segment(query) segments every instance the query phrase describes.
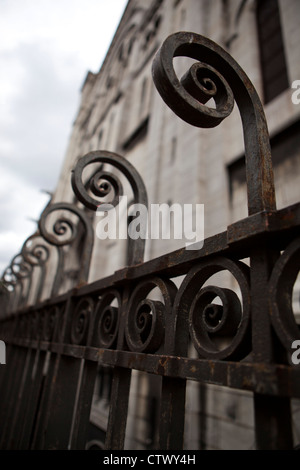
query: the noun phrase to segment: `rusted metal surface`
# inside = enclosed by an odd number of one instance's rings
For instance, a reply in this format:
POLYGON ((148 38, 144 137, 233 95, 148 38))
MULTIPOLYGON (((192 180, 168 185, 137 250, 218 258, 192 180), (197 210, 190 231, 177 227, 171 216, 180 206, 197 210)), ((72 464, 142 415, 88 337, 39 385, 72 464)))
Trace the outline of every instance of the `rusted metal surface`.
POLYGON ((52 290, 52 295, 57 294, 58 290, 63 268, 61 259, 63 256, 62 250, 59 250, 63 246, 72 244, 78 236, 78 229, 79 223, 83 225, 84 233, 84 248, 77 280, 77 283, 87 282, 94 241, 94 235, 91 221, 83 210, 79 209, 75 204, 65 203, 50 204, 44 211, 39 221, 39 229, 42 235, 47 242, 57 247, 59 251, 59 265, 57 271, 57 275, 54 284, 54 293, 52 290), (47 220, 55 212, 62 215, 55 217, 53 226, 51 230, 47 226, 47 220), (72 214, 76 217, 75 221, 70 217, 72 214))
MULTIPOLYGON (((77 229, 81 223, 85 235, 82 262, 78 281, 70 291, 57 295, 64 263, 60 263, 51 298, 41 301, 42 280, 34 304, 28 305, 31 272, 47 265, 47 251, 40 243, 35 247, 26 241, 20 255, 16 256, 2 277, 1 294, 3 305, 1 320, 1 337, 7 344, 7 366, 1 369, 1 396, 0 417, 3 424, 0 440, 1 449, 80 449, 85 447, 91 405, 98 363, 114 369, 106 442, 106 449, 121 449, 124 445, 132 369, 161 377, 160 398, 159 445, 161 449, 179 449, 183 447, 186 386, 186 380, 250 391, 253 395, 257 449, 290 449, 294 447, 290 403, 291 398, 300 398, 300 368, 291 362, 291 342, 300 338, 292 307, 292 294, 299 267, 299 251, 300 203, 277 212, 276 207, 268 132, 263 109, 253 85, 232 57, 211 41, 193 33, 178 33, 167 38, 153 61, 153 75, 156 86, 167 105, 184 120, 197 127, 214 127, 230 114, 235 100, 239 108, 243 125, 246 157, 249 217, 229 226, 227 230, 205 240, 202 248, 195 250, 181 249, 144 263, 144 239, 131 240, 127 266, 108 277, 87 284, 94 235, 87 214, 76 206, 63 203, 47 206, 39 224, 39 231, 29 241, 42 239, 46 245, 59 248, 78 239, 77 229), (197 61, 181 80, 176 77, 172 64, 173 57, 181 55, 191 57, 197 61), (239 294, 230 286, 206 284, 215 273, 231 274, 239 290, 239 294), (53 217, 62 210, 72 213, 71 219, 53 217), (215 100, 217 109, 210 109, 205 104, 212 96, 215 100), (46 225, 47 216, 52 216, 52 235, 46 225), (184 276, 178 287, 173 280, 179 276, 184 276), (156 300, 150 296, 153 291, 160 292, 156 300), (215 303, 217 297, 222 305, 215 303), (69 232, 69 239, 63 238, 69 232)), ((72 172, 72 186, 79 201, 91 210, 105 210, 109 202, 114 208, 124 192, 123 177, 129 183, 135 203, 147 204, 146 188, 140 176, 128 161, 118 155, 103 151, 94 151, 81 158, 72 172), (83 181, 83 170, 93 164, 99 165, 89 181, 83 181)))
POLYGON ((271 153, 267 125, 262 104, 253 85, 245 73, 233 58, 219 46, 212 41, 202 36, 188 32, 172 34, 167 38, 155 57, 153 64, 153 78, 157 88, 167 105, 181 118, 194 126, 208 128, 216 126, 232 112, 234 98, 239 109, 243 126, 245 147, 245 155, 248 196, 248 215, 265 210, 272 210, 276 209, 271 153), (197 60, 196 71, 190 69, 190 78, 186 81, 186 74, 181 81, 176 75, 173 66, 173 57, 184 56, 197 60), (216 109, 205 106, 206 101, 210 98, 214 98, 216 105, 216 109))
MULTIPOLYGON (((115 207, 119 204, 120 198, 123 194, 123 185, 116 174, 102 169, 93 174, 89 181, 84 183, 82 179, 84 169, 93 164, 108 164, 112 166, 114 170, 119 170, 122 176, 126 178, 133 192, 133 199, 132 204, 136 203, 141 204, 147 208, 148 204, 147 192, 143 180, 135 168, 126 159, 115 153, 104 151, 93 151, 79 159, 72 173, 72 186, 75 193, 80 202, 90 209, 96 211, 107 210, 108 205, 115 207), (103 203, 100 199, 109 195, 110 199, 103 203), (99 198, 92 197, 88 192, 89 188, 93 195, 99 198)), ((137 264, 143 262, 145 239, 146 238, 142 236, 136 240, 129 239, 129 248, 128 265, 137 264)), ((147 220, 141 228, 145 234, 147 220)))

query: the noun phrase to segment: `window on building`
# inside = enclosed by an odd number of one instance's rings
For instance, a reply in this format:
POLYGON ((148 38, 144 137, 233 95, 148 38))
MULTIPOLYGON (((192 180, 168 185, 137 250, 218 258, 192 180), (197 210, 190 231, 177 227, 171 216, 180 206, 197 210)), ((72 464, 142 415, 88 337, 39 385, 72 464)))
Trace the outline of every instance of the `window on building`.
POLYGON ((257 20, 258 36, 260 51, 261 67, 263 83, 264 102, 268 103, 282 92, 289 86, 283 40, 281 27, 279 6, 278 5, 278 0, 257 0, 257 20))
POLYGON ((175 137, 173 137, 171 143, 171 148, 170 163, 173 165, 176 159, 177 147, 177 138, 175 137))
POLYGON ((144 139, 148 132, 149 116, 148 116, 144 119, 143 119, 139 126, 132 132, 123 144, 123 147, 122 145, 124 151, 128 151, 130 150, 142 140, 144 139))
POLYGON ((139 114, 143 113, 143 109, 145 104, 147 88, 147 79, 145 76, 142 83, 141 92, 140 101, 140 105, 139 114))
POLYGON ((101 129, 98 135, 98 148, 100 148, 102 140, 103 134, 103 129, 101 129))
MULTIPOLYGON (((272 160, 274 171, 275 188, 277 205, 278 209, 297 203, 299 198, 300 174, 300 121, 298 120, 273 136, 270 140, 272 155, 272 160)), ((232 223, 247 216, 247 197, 246 178, 245 157, 243 155, 228 166, 229 186, 229 191, 232 215, 232 223)))

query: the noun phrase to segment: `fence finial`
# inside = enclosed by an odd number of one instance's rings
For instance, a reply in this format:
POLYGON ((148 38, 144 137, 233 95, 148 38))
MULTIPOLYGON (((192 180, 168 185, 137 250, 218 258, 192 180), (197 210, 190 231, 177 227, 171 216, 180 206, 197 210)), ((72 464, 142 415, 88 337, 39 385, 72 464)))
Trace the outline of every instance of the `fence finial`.
POLYGON ((155 85, 166 104, 183 120, 197 127, 211 128, 216 126, 232 112, 234 98, 238 106, 243 124, 248 195, 248 210, 250 215, 264 210, 268 211, 276 209, 275 195, 269 136, 263 107, 258 95, 252 83, 244 71, 228 53, 218 45, 206 37, 190 32, 178 32, 168 37, 161 46, 154 59, 152 72, 155 85), (185 56, 200 61, 193 65, 180 81, 174 70, 173 63, 173 57, 185 56), (215 99, 216 108, 212 108, 205 105, 209 98, 215 99))

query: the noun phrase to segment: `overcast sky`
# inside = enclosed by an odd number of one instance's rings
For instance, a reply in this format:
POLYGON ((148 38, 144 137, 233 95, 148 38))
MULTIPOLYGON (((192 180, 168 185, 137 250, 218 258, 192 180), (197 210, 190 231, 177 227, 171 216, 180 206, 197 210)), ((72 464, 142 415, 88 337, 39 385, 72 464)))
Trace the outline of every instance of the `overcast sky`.
POLYGON ((80 89, 88 71, 97 72, 101 65, 128 0, 0 0, 0 193, 0 275, 13 257, 20 250, 25 239, 35 231, 37 219, 50 197, 41 191, 53 191, 56 186, 74 119, 78 109, 80 97, 80 89))

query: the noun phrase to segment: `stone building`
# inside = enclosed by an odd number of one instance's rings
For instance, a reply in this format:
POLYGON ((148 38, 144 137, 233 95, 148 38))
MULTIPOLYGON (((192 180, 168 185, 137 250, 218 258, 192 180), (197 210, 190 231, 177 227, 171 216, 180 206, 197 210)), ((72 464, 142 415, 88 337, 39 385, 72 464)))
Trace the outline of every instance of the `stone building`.
MULTIPOLYGON (((78 158, 92 150, 102 149, 118 153, 126 157, 137 169, 145 182, 150 203, 204 204, 205 238, 221 232, 231 223, 247 216, 244 152, 244 147, 240 117, 237 109, 215 129, 201 129, 190 126, 177 117, 163 102, 152 82, 151 67, 155 53, 167 36, 178 31, 191 31, 209 37, 228 51, 246 72, 256 88, 264 104, 271 139, 278 209, 298 201, 300 182, 300 145, 299 130, 300 106, 292 102, 293 82, 300 79, 300 61, 298 43, 300 15, 300 3, 296 0, 129 0, 106 57, 98 73, 88 72, 82 87, 80 105, 73 127, 59 181, 51 202, 76 202, 70 183, 70 175, 78 158)), ((186 408, 185 445, 187 449, 255 449, 252 404, 248 393, 189 383, 186 408)), ((126 448, 155 448, 158 389, 156 378, 137 373, 133 377, 126 448)), ((89 281, 109 275, 126 264, 127 246, 124 240, 96 240, 92 256, 89 281)), ((107 401, 110 391, 110 368, 100 368, 91 415, 90 439, 87 448, 101 448, 107 420, 107 401)), ((145 260, 150 259, 183 246, 180 239, 166 240, 147 240, 145 260)), ((71 288, 80 265, 81 255, 79 246, 69 259, 68 271, 61 286, 61 292, 71 288)), ((185 74, 189 60, 175 59, 178 76, 185 74)), ((295 404, 295 426, 296 440, 300 441, 299 418, 295 404)), ((95 215, 94 226, 99 221, 95 215)))

